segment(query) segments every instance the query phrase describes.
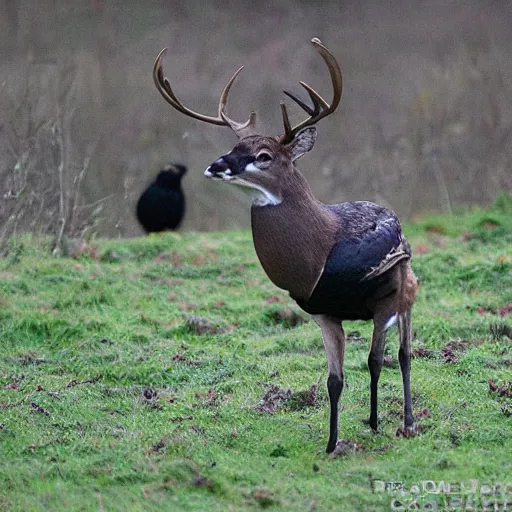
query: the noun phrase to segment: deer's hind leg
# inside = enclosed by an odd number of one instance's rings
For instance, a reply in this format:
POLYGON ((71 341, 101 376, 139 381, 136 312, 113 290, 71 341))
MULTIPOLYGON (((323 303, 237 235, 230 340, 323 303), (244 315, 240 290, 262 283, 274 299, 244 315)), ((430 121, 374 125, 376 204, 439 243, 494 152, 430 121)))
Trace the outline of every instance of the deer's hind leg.
POLYGON ((402 281, 400 290, 398 324, 399 338, 400 346, 398 356, 402 377, 404 401, 404 434, 406 436, 415 434, 417 430, 415 424, 412 409, 412 402, 410 384, 411 356, 412 330, 412 315, 411 310, 417 294, 419 283, 411 267, 409 262, 402 265, 401 271, 402 281))
POLYGON ((410 384, 411 352, 412 328, 411 309, 399 314, 398 319, 399 338, 400 346, 398 356, 402 377, 404 401, 404 432, 414 430, 414 419, 412 411, 412 402, 410 384))
POLYGON ((368 358, 368 366, 370 374, 370 410, 369 425, 374 431, 378 431, 378 384, 383 364, 386 336, 386 325, 390 316, 387 311, 387 308, 384 308, 383 312, 377 311, 374 320, 374 327, 371 346, 368 358))
POLYGON ((402 284, 401 273, 398 268, 391 271, 392 273, 389 279, 381 288, 377 290, 376 297, 372 300, 373 320, 374 326, 371 346, 368 358, 368 366, 370 374, 370 410, 369 425, 374 431, 378 431, 378 384, 383 364, 387 329, 394 325, 397 320, 399 304, 401 284, 402 284))

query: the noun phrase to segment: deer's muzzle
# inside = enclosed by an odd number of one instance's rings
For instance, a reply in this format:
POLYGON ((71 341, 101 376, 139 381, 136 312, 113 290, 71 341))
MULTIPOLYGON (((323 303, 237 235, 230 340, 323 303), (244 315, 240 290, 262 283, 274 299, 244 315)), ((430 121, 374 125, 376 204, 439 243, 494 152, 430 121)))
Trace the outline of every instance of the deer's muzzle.
POLYGON ((212 163, 204 172, 205 176, 209 178, 220 179, 227 181, 235 179, 237 175, 241 174, 245 169, 248 164, 254 161, 254 157, 246 155, 244 156, 229 154, 221 157, 212 163))

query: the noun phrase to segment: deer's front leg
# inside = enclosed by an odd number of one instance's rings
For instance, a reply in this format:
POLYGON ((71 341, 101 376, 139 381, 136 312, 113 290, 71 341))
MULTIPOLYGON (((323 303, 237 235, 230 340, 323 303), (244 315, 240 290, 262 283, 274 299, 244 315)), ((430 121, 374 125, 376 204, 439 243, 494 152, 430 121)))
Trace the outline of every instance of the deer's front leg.
POLYGON ((327 453, 331 453, 334 449, 336 445, 338 436, 338 404, 342 392, 344 380, 344 373, 343 369, 345 348, 345 335, 340 320, 336 318, 325 315, 313 315, 313 319, 321 327, 323 341, 326 352, 328 364, 328 372, 327 387, 330 404, 330 422, 329 439, 326 450, 327 453))

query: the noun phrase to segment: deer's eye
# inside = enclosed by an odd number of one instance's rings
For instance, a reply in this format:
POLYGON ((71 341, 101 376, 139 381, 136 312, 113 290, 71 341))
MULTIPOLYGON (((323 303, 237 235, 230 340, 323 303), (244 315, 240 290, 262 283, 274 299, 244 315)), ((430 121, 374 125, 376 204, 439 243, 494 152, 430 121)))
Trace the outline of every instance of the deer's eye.
POLYGON ((264 150, 258 153, 256 157, 256 162, 261 163, 263 163, 268 162, 272 160, 272 156, 268 151, 264 151, 264 150))

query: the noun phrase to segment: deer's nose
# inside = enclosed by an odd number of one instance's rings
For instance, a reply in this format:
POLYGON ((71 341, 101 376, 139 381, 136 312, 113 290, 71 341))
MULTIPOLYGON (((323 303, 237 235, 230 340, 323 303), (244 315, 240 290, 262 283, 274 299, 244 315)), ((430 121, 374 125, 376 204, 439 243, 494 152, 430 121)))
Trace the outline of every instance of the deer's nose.
POLYGON ((213 175, 220 173, 223 173, 229 170, 229 164, 221 157, 210 165, 208 169, 213 175))
POLYGON ((232 175, 235 174, 236 162, 229 162, 226 156, 222 156, 211 164, 205 171, 204 173, 206 177, 213 178, 222 179, 226 181, 232 179, 232 175))

